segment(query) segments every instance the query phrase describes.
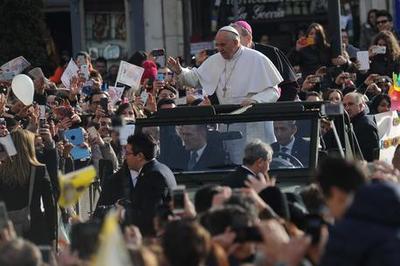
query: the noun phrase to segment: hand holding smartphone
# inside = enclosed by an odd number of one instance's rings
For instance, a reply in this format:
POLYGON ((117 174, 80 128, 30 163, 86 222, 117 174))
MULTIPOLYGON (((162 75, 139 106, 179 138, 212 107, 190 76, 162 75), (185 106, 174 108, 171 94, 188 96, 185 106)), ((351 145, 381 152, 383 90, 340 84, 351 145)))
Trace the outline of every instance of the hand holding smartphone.
POLYGON ((165 50, 163 49, 156 49, 151 51, 151 55, 154 57, 158 57, 166 55, 165 54, 165 50))
POLYGON ((146 103, 148 99, 148 93, 144 90, 140 95, 141 100, 142 100, 144 105, 146 105, 146 103))
POLYGON ((186 187, 183 185, 178 185, 178 186, 172 189, 172 199, 173 213, 176 214, 180 214, 184 212, 185 206, 185 193, 186 187))
POLYGON ((108 113, 108 98, 101 98, 100 101, 100 105, 106 114, 108 113))

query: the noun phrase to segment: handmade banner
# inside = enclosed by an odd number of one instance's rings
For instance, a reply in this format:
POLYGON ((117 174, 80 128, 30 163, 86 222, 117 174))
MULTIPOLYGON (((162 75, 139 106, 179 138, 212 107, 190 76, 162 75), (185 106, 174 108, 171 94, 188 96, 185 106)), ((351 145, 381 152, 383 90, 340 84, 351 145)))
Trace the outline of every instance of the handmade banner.
POLYGON ((396 111, 391 111, 383 113, 377 114, 376 113, 375 117, 378 128, 378 132, 380 140, 380 157, 379 159, 391 164, 392 159, 396 148, 400 143, 400 119, 396 111))
POLYGON ((108 89, 108 93, 110 97, 110 101, 112 106, 115 106, 118 101, 120 101, 124 90, 124 87, 119 87, 109 86, 108 89))
POLYGON ((20 57, 15 58, 1 66, 0 69, 0 80, 9 81, 10 81, 17 75, 23 72, 26 68, 30 66, 30 63, 22 56, 18 56, 20 57))
POLYGON ((129 86, 135 89, 136 90, 139 88, 140 84, 141 78, 144 72, 144 68, 131 64, 125 61, 121 61, 120 64, 118 73, 116 81, 116 84, 119 83, 129 86))
POLYGON ((78 75, 79 68, 73 60, 74 59, 71 59, 66 69, 65 69, 61 78, 61 80, 64 86, 68 89, 70 88, 70 82, 72 78, 73 77, 78 75))

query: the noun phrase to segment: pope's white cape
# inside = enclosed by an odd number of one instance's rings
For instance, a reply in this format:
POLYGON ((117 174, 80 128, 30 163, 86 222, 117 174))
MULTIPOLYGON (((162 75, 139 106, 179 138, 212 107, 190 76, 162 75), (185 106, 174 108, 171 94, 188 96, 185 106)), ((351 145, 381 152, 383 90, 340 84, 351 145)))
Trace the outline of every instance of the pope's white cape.
MULTIPOLYGON (((241 53, 238 58, 229 81, 230 96, 236 98, 244 97, 250 94, 256 94, 264 91, 268 88, 276 87, 283 79, 279 72, 270 60, 266 56, 255 50, 242 46, 237 53, 241 53)), ((182 75, 186 83, 194 87, 199 83, 207 95, 212 95, 216 90, 221 78, 225 79, 224 71, 226 60, 222 57, 220 53, 218 53, 208 58, 198 69, 195 68, 191 70, 183 69, 182 75)))

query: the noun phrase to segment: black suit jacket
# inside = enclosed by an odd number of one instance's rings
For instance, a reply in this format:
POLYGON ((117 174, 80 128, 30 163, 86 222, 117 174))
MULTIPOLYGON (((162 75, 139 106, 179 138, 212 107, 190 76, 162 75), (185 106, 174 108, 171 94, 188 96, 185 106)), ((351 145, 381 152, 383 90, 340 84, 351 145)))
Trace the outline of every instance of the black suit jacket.
MULTIPOLYGON (((24 233, 24 237, 36 244, 41 245, 50 245, 55 238, 56 234, 56 207, 55 200, 50 179, 46 174, 46 167, 44 166, 36 166, 35 179, 34 183, 30 209, 31 221, 31 227, 28 232, 24 233), (42 203, 44 208, 44 212, 42 212, 42 203)), ((8 211, 19 210, 27 206, 29 198, 29 183, 22 185, 10 186, 0 182, 0 201, 4 201, 8 211)))
MULTIPOLYGON (((217 166, 223 166, 225 163, 225 153, 223 149, 221 147, 213 145, 209 143, 204 150, 202 154, 195 165, 192 170, 194 171, 209 170, 210 167, 217 166)), ((190 158, 190 151, 185 151, 184 153, 183 164, 185 166, 182 168, 188 170, 188 165, 190 158)))
MULTIPOLYGON (((310 155, 309 151, 310 147, 310 142, 307 140, 302 139, 304 138, 295 138, 295 140, 293 146, 291 150, 291 155, 295 157, 302 163, 304 167, 308 167, 309 165, 309 159, 310 155)), ((280 146, 278 142, 275 142, 271 144, 272 150, 273 148, 274 153, 280 152, 280 146)))
POLYGON ((165 165, 154 159, 143 166, 139 174, 135 187, 133 185, 129 170, 126 164, 117 172, 103 181, 102 190, 97 206, 114 204, 118 199, 125 198, 130 199, 131 203, 131 208, 127 212, 129 222, 138 226, 144 236, 152 235, 154 233, 153 220, 157 206, 166 202, 170 189, 176 186, 176 180, 171 170, 165 165))
POLYGON ((239 188, 246 187, 246 185, 244 183, 245 180, 247 180, 248 176, 252 176, 255 177, 255 176, 252 172, 241 166, 237 168, 236 169, 236 170, 230 174, 223 178, 222 184, 223 186, 227 186, 231 188, 239 188))
POLYGON ((270 59, 281 75, 284 81, 288 82, 296 82, 297 78, 294 70, 289 60, 286 56, 281 50, 276 47, 269 45, 265 45, 257 43, 254 43, 254 49, 260 52, 270 59))
POLYGON ((352 118, 351 121, 353 125, 353 129, 356 136, 362 153, 365 160, 370 162, 376 159, 379 159, 379 137, 377 127, 371 116, 366 116, 364 111, 357 115, 352 118))

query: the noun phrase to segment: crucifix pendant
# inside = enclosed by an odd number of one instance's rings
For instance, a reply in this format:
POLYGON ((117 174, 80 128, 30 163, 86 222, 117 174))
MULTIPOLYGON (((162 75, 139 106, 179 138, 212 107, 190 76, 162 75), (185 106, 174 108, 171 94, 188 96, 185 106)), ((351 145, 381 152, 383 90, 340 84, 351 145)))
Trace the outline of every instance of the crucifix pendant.
POLYGON ((225 86, 222 90, 223 90, 223 97, 226 97, 226 93, 227 89, 225 86))

